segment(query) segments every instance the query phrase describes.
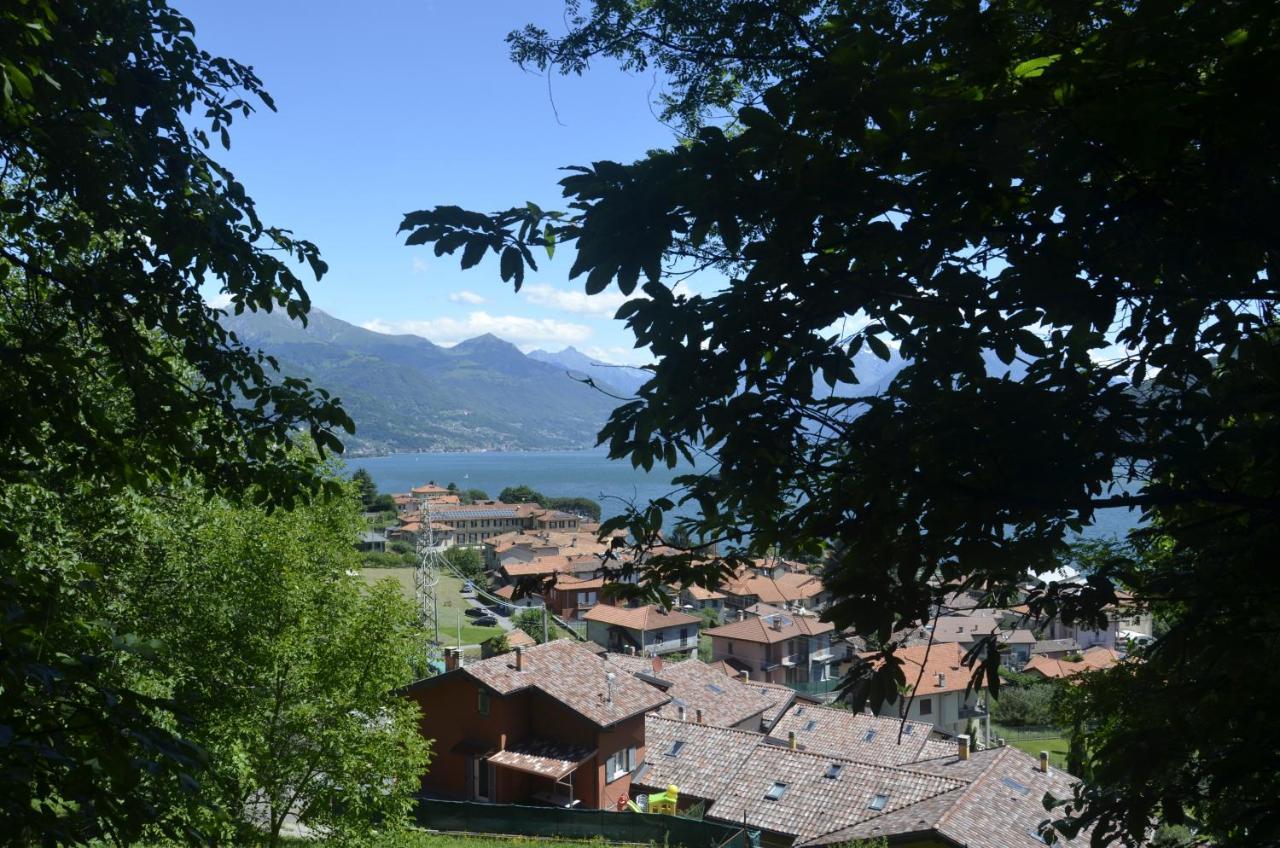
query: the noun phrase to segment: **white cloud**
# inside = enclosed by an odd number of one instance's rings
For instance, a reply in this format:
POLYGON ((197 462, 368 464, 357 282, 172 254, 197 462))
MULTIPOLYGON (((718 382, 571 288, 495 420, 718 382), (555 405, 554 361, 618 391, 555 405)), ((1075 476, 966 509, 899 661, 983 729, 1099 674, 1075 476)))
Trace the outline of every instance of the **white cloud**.
POLYGON ((419 257, 414 257, 411 264, 412 272, 416 274, 419 273, 425 273, 428 271, 429 267, 428 263, 423 259, 419 257))
POLYGON ((361 326, 378 333, 404 333, 422 336, 438 344, 449 346, 476 336, 491 333, 526 350, 550 343, 568 344, 580 344, 590 338, 593 330, 585 325, 551 319, 537 319, 512 315, 492 315, 483 311, 473 311, 463 319, 446 317, 422 320, 368 321, 361 326))
POLYGON ((484 303, 487 299, 477 293, 467 290, 460 290, 449 294, 448 298, 451 302, 458 303, 464 303, 474 305, 478 305, 484 303))
POLYGON ((521 290, 533 304, 572 313, 601 318, 611 318, 620 306, 629 298, 620 292, 608 291, 593 295, 587 295, 584 291, 559 289, 547 284, 532 284, 524 286, 521 290))
POLYGON ((205 297, 206 306, 217 309, 228 309, 232 303, 232 297, 229 292, 219 292, 211 297, 205 297))

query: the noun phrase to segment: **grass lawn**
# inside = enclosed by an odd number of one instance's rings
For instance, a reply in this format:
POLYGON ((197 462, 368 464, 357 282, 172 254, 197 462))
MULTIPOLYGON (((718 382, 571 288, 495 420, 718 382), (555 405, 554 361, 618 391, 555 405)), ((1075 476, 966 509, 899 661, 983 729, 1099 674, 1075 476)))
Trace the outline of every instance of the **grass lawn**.
MULTIPOLYGON (((1069 749, 1069 742, 1066 737, 1036 738, 1026 739, 1010 738, 1006 736, 1007 744, 1018 748, 1038 759, 1040 751, 1048 751, 1051 765, 1056 768, 1063 769, 1067 768, 1067 757, 1069 749)), ((993 728, 993 735, 998 736, 1003 735, 993 728)))
MULTIPOLYGON (((437 591, 440 634, 441 644, 451 646, 459 644, 459 624, 461 624, 461 644, 478 644, 502 632, 499 627, 478 627, 471 624, 471 620, 462 612, 469 606, 460 594, 462 581, 449 575, 441 575, 437 591)), ((416 601, 412 567, 399 568, 366 568, 361 571, 362 578, 371 583, 390 577, 400 585, 402 593, 411 601, 416 601)))

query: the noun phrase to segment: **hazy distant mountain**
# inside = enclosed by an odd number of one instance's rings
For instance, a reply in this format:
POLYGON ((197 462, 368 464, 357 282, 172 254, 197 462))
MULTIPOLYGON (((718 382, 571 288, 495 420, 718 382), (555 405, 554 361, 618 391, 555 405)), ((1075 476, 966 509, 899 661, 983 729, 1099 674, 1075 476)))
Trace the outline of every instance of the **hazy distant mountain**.
POLYGON ((623 390, 626 395, 634 395, 641 385, 649 379, 651 373, 641 369, 607 363, 588 356, 570 346, 558 352, 554 353, 542 350, 534 350, 527 355, 530 358, 558 366, 577 377, 588 376, 598 383, 608 384, 623 390))
MULTIPOLYGON (((528 358, 513 345, 489 334, 445 348, 418 336, 377 334, 313 309, 306 330, 279 313, 229 316, 224 324, 247 343, 277 357, 285 374, 309 378, 338 397, 357 425, 357 434, 346 439, 349 452, 473 449, 563 449, 589 447, 617 401, 570 378, 562 367, 528 358)), ((609 387, 614 394, 626 394, 625 390, 609 387)))

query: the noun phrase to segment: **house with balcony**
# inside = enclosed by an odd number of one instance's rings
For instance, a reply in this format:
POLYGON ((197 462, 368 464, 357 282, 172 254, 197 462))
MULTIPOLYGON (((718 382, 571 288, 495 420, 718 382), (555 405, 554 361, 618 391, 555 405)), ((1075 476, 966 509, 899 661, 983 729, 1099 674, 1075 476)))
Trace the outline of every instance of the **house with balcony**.
POLYGON ((429 797, 499 803, 539 803, 599 809, 615 809, 620 796, 630 795, 632 774, 645 757, 645 714, 667 703, 669 696, 602 659, 581 644, 560 640, 499 655, 467 665, 451 650, 444 674, 415 682, 403 691, 422 708, 422 734, 435 740, 429 769, 422 779, 422 792, 429 797))
POLYGON ((976 720, 981 734, 989 717, 986 708, 986 690, 980 687, 967 691, 972 672, 962 661, 967 650, 962 644, 954 643, 900 647, 894 655, 902 660, 906 684, 910 690, 907 696, 900 696, 894 703, 884 702, 877 714, 883 716, 901 717, 932 724, 935 729, 949 735, 966 734, 970 720, 976 720))
POLYGON ((557 575, 547 594, 549 607, 558 616, 568 621, 581 621, 589 611, 601 602, 605 581, 603 577, 582 577, 569 573, 562 573, 557 575))
POLYGON ((697 650, 701 619, 677 610, 666 611, 655 605, 631 608, 597 604, 581 618, 587 623, 587 639, 613 652, 622 653, 633 651, 640 654, 654 655, 697 650))
POLYGON ((819 682, 831 679, 835 674, 834 665, 837 659, 832 640, 834 629, 832 624, 819 621, 815 616, 785 613, 776 613, 767 616, 747 618, 704 631, 712 639, 712 662, 723 661, 736 669, 748 671, 751 680, 775 683, 819 682))

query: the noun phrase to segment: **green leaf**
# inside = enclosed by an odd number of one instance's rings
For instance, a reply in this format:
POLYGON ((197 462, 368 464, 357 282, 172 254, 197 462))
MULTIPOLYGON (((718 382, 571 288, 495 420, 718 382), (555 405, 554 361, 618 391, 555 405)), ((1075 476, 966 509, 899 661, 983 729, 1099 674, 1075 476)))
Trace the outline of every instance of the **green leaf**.
POLYGON ((1020 78, 1033 78, 1041 76, 1045 70, 1061 58, 1061 54, 1051 54, 1024 61, 1013 68, 1014 76, 1020 78))

